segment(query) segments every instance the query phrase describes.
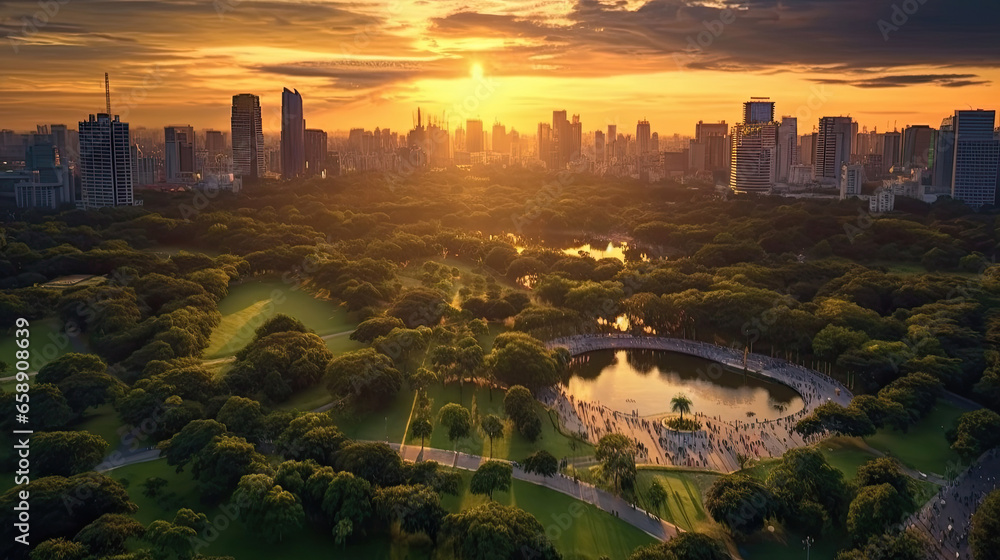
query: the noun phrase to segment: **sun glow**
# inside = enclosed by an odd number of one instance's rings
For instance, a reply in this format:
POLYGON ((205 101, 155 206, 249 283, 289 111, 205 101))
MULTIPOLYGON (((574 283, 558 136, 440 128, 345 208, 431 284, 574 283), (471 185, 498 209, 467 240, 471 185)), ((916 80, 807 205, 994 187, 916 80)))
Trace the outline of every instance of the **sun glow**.
POLYGON ((479 63, 473 63, 471 70, 471 75, 474 79, 479 80, 483 79, 484 74, 483 66, 479 63))

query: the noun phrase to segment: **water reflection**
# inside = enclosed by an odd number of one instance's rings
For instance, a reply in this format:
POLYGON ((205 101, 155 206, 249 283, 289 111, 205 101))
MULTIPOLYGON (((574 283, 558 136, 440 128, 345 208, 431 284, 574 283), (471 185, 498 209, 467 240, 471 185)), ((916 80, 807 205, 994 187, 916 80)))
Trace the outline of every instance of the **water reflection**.
POLYGON ((692 411, 730 421, 754 419, 769 420, 786 416, 802 409, 804 404, 800 396, 790 387, 714 367, 713 362, 692 356, 670 352, 641 350, 602 350, 588 353, 578 357, 570 367, 570 375, 564 382, 568 392, 579 399, 598 402, 613 409, 629 413, 635 411, 642 417, 670 413, 670 399, 678 393, 685 393, 693 402, 692 411))

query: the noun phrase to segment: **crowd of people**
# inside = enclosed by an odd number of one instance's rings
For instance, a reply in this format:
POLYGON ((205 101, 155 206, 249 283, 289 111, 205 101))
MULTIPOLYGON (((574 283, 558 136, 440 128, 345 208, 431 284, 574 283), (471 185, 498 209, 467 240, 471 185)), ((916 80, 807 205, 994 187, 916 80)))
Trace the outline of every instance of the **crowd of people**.
POLYGON ((745 368, 757 375, 789 386, 801 394, 804 404, 802 409, 779 419, 740 421, 705 415, 695 411, 693 416, 701 425, 700 430, 680 431, 669 429, 658 420, 640 417, 634 410, 630 413, 614 410, 599 402, 577 399, 561 387, 553 388, 542 395, 543 401, 557 410, 567 429, 596 444, 605 434, 620 433, 632 439, 637 448, 637 460, 648 463, 731 472, 741 468, 745 458, 750 459, 781 456, 788 449, 805 445, 824 437, 819 435, 804 439, 793 431, 795 424, 819 405, 831 400, 846 406, 850 402, 851 394, 843 385, 826 375, 780 359, 744 353, 736 349, 690 340, 613 334, 576 336, 552 341, 549 346, 567 348, 572 355, 598 350, 613 349, 641 349, 671 351, 694 355, 736 368, 745 368))
POLYGON ((904 522, 904 527, 914 527, 925 533, 937 546, 941 558, 954 558, 964 560, 972 558, 968 540, 972 515, 986 495, 997 489, 998 477, 1000 477, 1000 452, 993 450, 982 456, 978 461, 956 478, 941 488, 935 498, 904 522))

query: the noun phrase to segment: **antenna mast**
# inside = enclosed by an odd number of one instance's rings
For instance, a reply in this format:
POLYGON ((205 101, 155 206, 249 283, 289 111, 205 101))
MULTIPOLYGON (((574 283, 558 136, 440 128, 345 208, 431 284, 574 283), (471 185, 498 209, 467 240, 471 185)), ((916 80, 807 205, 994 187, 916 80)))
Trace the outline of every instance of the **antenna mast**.
POLYGON ((111 112, 110 88, 109 86, 109 76, 107 72, 105 74, 105 82, 106 104, 106 110, 110 118, 111 112))

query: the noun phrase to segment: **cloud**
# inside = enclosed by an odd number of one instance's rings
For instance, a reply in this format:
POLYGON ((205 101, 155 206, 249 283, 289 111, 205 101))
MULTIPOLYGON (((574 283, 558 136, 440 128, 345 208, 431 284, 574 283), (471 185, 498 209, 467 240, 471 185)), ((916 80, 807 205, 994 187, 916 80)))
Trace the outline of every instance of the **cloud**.
POLYGON ((930 84, 953 88, 989 84, 988 80, 979 80, 976 74, 931 74, 929 75, 891 75, 872 78, 855 79, 847 78, 817 78, 812 81, 823 84, 840 85, 849 85, 860 88, 893 88, 917 85, 930 84))

